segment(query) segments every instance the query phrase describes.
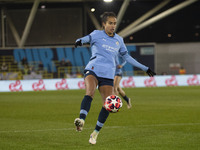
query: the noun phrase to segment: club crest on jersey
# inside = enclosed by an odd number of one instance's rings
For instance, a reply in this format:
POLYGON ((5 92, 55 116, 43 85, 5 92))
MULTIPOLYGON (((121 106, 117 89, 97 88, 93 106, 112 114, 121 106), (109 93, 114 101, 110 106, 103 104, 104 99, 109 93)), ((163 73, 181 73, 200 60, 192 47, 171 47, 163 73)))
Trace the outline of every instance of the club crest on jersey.
POLYGON ((119 42, 117 40, 116 45, 119 45, 119 42))

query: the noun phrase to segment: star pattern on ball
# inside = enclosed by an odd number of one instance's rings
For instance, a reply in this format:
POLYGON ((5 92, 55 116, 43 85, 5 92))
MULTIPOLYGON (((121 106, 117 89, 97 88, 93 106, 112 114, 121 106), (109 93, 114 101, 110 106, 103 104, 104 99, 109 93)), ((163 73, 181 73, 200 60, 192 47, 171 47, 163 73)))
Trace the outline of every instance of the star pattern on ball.
POLYGON ((105 101, 104 106, 104 107, 107 111, 115 113, 119 111, 120 110, 122 106, 122 102, 120 98, 119 97, 115 95, 110 95, 112 96, 108 96, 105 101))

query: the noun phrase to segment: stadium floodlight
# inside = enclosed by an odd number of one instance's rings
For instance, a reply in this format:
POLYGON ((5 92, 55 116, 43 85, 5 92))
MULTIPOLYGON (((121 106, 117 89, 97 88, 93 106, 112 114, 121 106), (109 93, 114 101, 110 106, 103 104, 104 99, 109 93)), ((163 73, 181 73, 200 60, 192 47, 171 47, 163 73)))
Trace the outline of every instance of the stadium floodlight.
POLYGON ((41 5, 41 9, 45 9, 46 7, 46 5, 41 5))
POLYGON ((104 2, 112 2, 114 0, 104 0, 104 2))
POLYGON ((91 8, 91 12, 94 12, 95 10, 95 8, 91 8))

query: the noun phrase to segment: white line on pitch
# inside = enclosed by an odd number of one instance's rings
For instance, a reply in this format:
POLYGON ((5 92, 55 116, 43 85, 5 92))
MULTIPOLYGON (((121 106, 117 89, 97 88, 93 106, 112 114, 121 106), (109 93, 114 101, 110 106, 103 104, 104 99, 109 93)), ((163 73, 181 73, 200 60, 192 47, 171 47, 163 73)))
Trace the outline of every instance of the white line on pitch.
POLYGON ((143 125, 138 125, 136 126, 147 127, 151 127, 156 126, 154 127, 159 126, 185 126, 196 125, 200 125, 200 123, 174 123, 170 124, 157 124, 143 125))
MULTIPOLYGON (((31 130, 14 130, 0 131, 0 133, 11 132, 17 133, 22 132, 38 132, 53 131, 62 131, 75 130, 75 126, 74 128, 67 128, 53 129, 45 129, 31 130)), ((125 128, 122 126, 105 126, 104 128, 114 129, 115 128, 125 128)), ((84 130, 94 129, 94 127, 90 127, 88 128, 84 128, 84 130)))
MULTIPOLYGON (((16 133, 29 132, 39 132, 54 131, 64 131, 75 130, 75 126, 74 128, 68 128, 52 129, 46 129, 30 130, 14 130, 0 131, 0 133, 5 133, 12 132, 16 133)), ((172 124, 159 124, 143 125, 134 125, 137 127, 149 127, 164 126, 185 126, 196 125, 200 125, 200 123, 174 123, 172 124)), ((107 129, 122 128, 126 128, 126 126, 106 126, 103 128, 107 129)), ((88 128, 84 128, 84 130, 94 129, 94 127, 90 127, 88 128)))

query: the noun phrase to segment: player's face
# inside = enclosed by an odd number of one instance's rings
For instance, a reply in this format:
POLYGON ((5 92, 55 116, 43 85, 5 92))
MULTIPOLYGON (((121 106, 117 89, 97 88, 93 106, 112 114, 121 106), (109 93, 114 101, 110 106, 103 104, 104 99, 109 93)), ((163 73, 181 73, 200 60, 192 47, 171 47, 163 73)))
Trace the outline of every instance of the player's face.
POLYGON ((104 29, 106 33, 110 36, 113 36, 114 34, 115 29, 116 27, 117 19, 114 17, 108 17, 106 23, 103 23, 104 29))

